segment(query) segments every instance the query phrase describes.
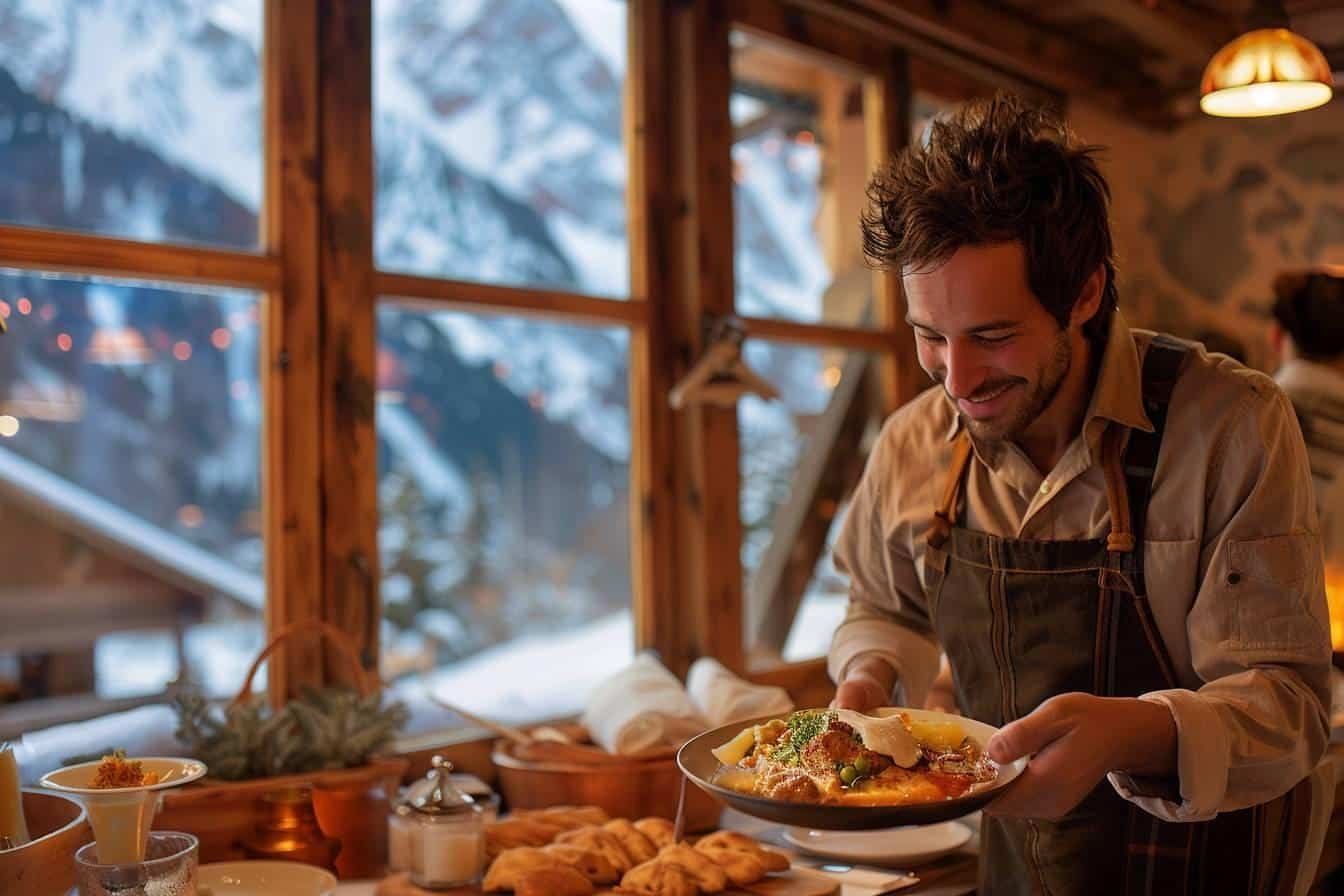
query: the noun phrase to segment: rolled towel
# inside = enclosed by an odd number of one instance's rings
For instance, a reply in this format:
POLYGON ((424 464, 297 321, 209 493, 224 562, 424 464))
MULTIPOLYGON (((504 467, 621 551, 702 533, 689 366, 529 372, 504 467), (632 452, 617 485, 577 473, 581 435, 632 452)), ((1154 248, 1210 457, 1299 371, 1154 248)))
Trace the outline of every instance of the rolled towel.
POLYGON ((716 660, 703 656, 691 665, 687 678, 687 690, 694 705, 713 727, 747 719, 768 715, 783 715, 793 710, 794 703, 782 687, 753 684, 737 676, 716 660))
POLYGON ((582 720, 594 741, 609 752, 622 755, 638 755, 676 748, 708 727, 679 680, 652 654, 647 652, 641 654, 627 667, 598 686, 589 698, 582 720))

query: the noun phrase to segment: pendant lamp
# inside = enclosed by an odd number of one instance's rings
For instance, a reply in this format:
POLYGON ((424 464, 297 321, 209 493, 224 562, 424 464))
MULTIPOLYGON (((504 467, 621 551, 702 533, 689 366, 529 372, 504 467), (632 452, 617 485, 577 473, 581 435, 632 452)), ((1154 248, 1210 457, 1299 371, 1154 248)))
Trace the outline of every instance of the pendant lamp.
POLYGON ((1229 43, 1216 53, 1205 68, 1201 84, 1201 107, 1207 114, 1223 117, 1261 117, 1297 112, 1323 105, 1331 99, 1333 75, 1325 56, 1314 43, 1287 28, 1288 18, 1281 2, 1258 1, 1248 20, 1252 29, 1229 43))

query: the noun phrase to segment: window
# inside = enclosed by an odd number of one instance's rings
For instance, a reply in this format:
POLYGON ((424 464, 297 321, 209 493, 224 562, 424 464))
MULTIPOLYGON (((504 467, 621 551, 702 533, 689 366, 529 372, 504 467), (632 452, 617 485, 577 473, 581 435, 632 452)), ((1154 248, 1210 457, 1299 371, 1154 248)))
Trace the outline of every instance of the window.
POLYGON ((398 663, 398 648, 418 647, 418 663, 402 655, 405 667, 443 668, 444 692, 475 706, 501 686, 531 680, 528 692, 490 709, 535 717, 581 710, 583 689, 563 681, 565 692, 531 676, 536 659, 499 646, 522 641, 581 641, 600 631, 614 632, 607 645, 583 663, 588 688, 631 657, 627 339, 625 331, 452 312, 422 312, 387 302, 379 310, 378 406, 380 527, 384 613, 397 635, 387 647, 387 663, 398 663), (471 687, 464 687, 462 666, 472 660, 471 687), (479 683, 480 671, 489 672, 490 683, 479 683))
POLYGON ((627 5, 613 0, 572 0, 543 4, 379 2, 374 5, 375 258, 381 272, 422 276, 394 280, 395 296, 378 303, 377 430, 385 675, 420 674, 437 694, 475 711, 517 721, 579 712, 591 687, 630 660, 635 642, 631 610, 629 329, 613 306, 625 305, 631 291, 626 212, 627 165, 622 123, 627 5), (531 673, 550 656, 577 652, 586 660, 540 679, 531 673), (554 296, 591 299, 586 324, 570 322, 554 296), (501 295, 530 316, 502 315, 490 303, 501 295))
POLYGON ((801 660, 825 654, 831 633, 843 615, 848 583, 834 569, 830 552, 843 516, 842 507, 863 466, 866 428, 876 415, 874 364, 868 354, 840 350, 793 346, 756 341, 748 344, 747 361, 779 389, 781 400, 766 402, 752 395, 739 403, 738 418, 740 431, 745 627, 748 647, 758 663, 767 658, 801 660))
POLYGON ((876 323, 869 272, 864 267, 856 224, 870 167, 866 155, 863 79, 842 67, 818 64, 816 53, 803 54, 739 30, 733 34, 731 115, 734 129, 733 160, 737 311, 749 316, 868 327, 876 323))
POLYGON ((260 646, 264 592, 260 500, 260 398, 258 368, 258 296, 244 290, 192 289, 149 282, 72 277, 11 270, 0 272, 0 311, 10 326, 0 357, 0 535, 7 557, 0 599, 6 624, 0 643, 0 685, 25 719, 45 706, 58 715, 86 693, 108 701, 159 695, 171 684, 193 683, 219 694, 236 686, 241 669, 260 646))
POLYGON ((377 169, 376 261, 380 269, 502 285, 527 286, 621 298, 630 292, 626 219, 627 164, 622 142, 622 95, 625 67, 625 4, 616 0, 564 0, 552 4, 443 3, 379 0, 375 5, 374 128, 377 169))
POLYGON ((257 249, 262 186, 261 119, 261 0, 207 0, 203 3, 140 5, 109 2, 79 3, 31 0, 12 5, 0 26, 0 220, 14 224, 79 231, 146 241, 207 244, 246 250, 257 249))

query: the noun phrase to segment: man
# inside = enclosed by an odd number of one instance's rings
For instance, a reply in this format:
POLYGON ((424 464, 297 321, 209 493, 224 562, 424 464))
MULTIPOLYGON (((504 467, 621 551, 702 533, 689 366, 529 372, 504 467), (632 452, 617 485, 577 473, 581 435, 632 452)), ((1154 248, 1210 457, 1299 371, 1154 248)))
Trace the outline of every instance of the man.
POLYGON ((921 365, 937 383, 886 421, 836 546, 837 564, 851 576, 850 606, 829 651, 837 705, 862 710, 894 700, 918 706, 945 650, 962 710, 1002 729, 987 746, 999 763, 1032 753, 1027 771, 990 808, 982 828, 982 893, 1186 893, 1267 890, 1276 863, 1260 849, 1282 835, 1286 794, 1311 770, 1327 745, 1324 700, 1330 659, 1319 550, 1306 454, 1291 407, 1269 377, 1171 338, 1130 329, 1117 309, 1107 186, 1092 156, 1051 115, 1003 95, 934 125, 929 146, 909 148, 870 184, 864 249, 877 265, 900 271, 921 365))
POLYGON ((1315 486, 1326 567, 1336 576, 1344 579, 1344 277, 1325 271, 1282 274, 1275 282, 1272 340, 1283 361, 1275 378, 1296 409, 1306 442, 1315 486))

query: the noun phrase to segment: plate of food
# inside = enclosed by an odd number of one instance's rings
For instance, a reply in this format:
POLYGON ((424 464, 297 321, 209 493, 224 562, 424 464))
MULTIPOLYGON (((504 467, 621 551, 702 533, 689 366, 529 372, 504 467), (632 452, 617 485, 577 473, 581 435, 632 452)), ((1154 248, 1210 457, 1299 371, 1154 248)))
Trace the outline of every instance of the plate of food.
POLYGON ((1024 770, 1026 757, 1000 766, 986 755, 985 746, 997 728, 952 714, 891 706, 864 716, 844 710, 813 709, 730 724, 707 732, 688 741, 678 753, 678 765, 693 783, 745 814, 797 827, 824 830, 867 830, 908 825, 928 825, 960 817, 983 807, 1024 770))
POLYGON ((933 825, 911 826, 860 831, 831 831, 791 828, 784 832, 784 840, 802 851, 827 858, 872 865, 906 868, 932 861, 963 847, 972 837, 972 830, 960 821, 945 821, 933 825))

